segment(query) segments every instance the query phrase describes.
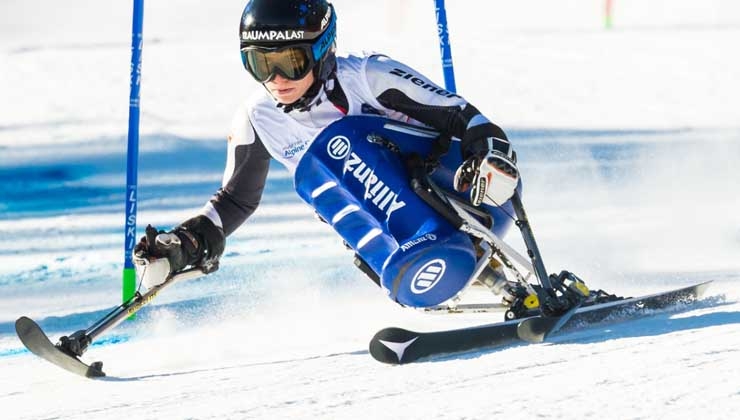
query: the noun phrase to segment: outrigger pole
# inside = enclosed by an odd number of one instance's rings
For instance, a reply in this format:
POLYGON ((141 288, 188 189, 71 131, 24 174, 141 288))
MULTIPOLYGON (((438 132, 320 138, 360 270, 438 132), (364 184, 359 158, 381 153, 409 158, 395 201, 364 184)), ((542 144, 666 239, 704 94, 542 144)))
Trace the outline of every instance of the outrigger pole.
MULTIPOLYGON (((521 231, 536 276, 545 290, 552 291, 553 287, 546 270, 538 247, 535 240, 534 235, 528 220, 519 194, 516 190, 511 200, 517 218, 516 223, 521 231)), ((445 85, 445 89, 451 92, 455 92, 456 88, 454 70, 445 4, 445 0, 434 0, 435 4, 437 27, 445 85)))
POLYGON ((136 288, 136 273, 132 259, 133 250, 136 242, 137 187, 138 181, 139 126, 140 106, 141 64, 143 42, 143 18, 144 0, 133 0, 133 9, 132 39, 131 52, 130 85, 129 112, 126 191, 125 204, 124 255, 124 263, 122 289, 122 301, 127 302, 133 298, 136 288))

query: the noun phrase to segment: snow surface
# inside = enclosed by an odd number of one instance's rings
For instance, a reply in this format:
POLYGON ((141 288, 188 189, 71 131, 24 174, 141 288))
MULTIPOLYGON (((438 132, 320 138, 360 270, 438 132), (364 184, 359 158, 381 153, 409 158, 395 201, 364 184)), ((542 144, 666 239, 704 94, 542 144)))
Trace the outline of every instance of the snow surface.
MULTIPOLYGON (((615 0, 612 30, 604 29, 603 2, 581 0, 447 1, 459 91, 508 131, 519 152, 527 209, 550 271, 567 268, 587 279, 589 285, 628 296, 708 280, 716 281, 706 298, 691 310, 563 334, 550 343, 482 351, 401 367, 382 366, 367 355, 367 342, 377 329, 391 325, 431 330, 500 319, 499 315, 433 316, 397 307, 355 269, 341 243, 293 193, 287 172, 275 166, 262 205, 250 222, 231 237, 219 273, 170 288, 138 316, 100 339, 85 355, 85 361, 102 360, 109 378, 98 382, 75 377, 27 353, 14 334, 13 321, 22 314, 36 318, 52 338, 90 326, 120 300, 131 13, 131 2, 104 0, 3 0, 0 10, 0 396, 3 419, 296 419, 479 419, 529 417, 552 418, 732 418, 740 407, 740 168, 740 57, 740 4, 730 0, 615 0)), ((228 125, 236 105, 258 88, 242 69, 236 50, 236 27, 244 1, 146 1, 142 96, 139 225, 170 226, 192 215, 220 184, 228 125)), ((378 50, 404 61, 442 82, 431 0, 336 0, 341 47, 351 50, 378 50)), ((507 237, 517 249, 523 248, 514 231, 507 237)))

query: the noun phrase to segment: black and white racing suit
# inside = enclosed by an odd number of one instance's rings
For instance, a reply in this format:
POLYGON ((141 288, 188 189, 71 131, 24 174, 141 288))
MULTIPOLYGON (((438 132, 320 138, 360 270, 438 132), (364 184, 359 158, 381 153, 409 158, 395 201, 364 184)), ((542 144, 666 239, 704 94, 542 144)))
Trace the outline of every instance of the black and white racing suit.
POLYGON ((506 139, 506 134, 463 98, 440 87, 418 72, 403 64, 382 55, 356 56, 337 56, 337 67, 334 76, 326 83, 325 88, 307 111, 292 110, 286 113, 266 91, 242 104, 235 116, 230 131, 227 161, 222 186, 204 207, 202 213, 228 236, 236 230, 258 207, 263 192, 271 158, 276 159, 293 173, 299 161, 317 134, 331 123, 347 115, 373 114, 413 124, 426 125, 459 139, 463 158, 488 147, 487 137, 506 139))

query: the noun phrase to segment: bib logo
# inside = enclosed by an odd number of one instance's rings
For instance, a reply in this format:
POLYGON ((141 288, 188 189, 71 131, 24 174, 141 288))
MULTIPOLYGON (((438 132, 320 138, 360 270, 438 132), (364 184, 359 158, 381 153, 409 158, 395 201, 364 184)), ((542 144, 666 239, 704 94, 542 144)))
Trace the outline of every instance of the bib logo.
POLYGON ((365 186, 365 199, 372 199, 372 203, 381 210, 385 212, 389 219, 392 213, 404 207, 407 203, 398 200, 398 194, 394 192, 381 180, 375 174, 372 167, 368 166, 356 153, 352 152, 345 164, 344 173, 350 173, 365 186))
POLYGON ((422 294, 427 292, 430 290, 441 280, 445 273, 446 269, 446 264, 444 260, 440 259, 435 259, 426 263, 417 271, 412 280, 410 288, 413 294, 422 294))
POLYGON ((300 142, 296 142, 289 145, 283 149, 283 156, 288 159, 292 158, 301 153, 305 151, 307 143, 302 141, 300 142))
POLYGON ((293 30, 277 31, 274 30, 270 31, 242 31, 242 40, 247 41, 273 41, 282 40, 286 41, 295 40, 300 40, 304 39, 304 31, 300 30, 293 30))
POLYGON ((327 152, 332 159, 339 160, 343 159, 349 154, 350 148, 350 143, 348 138, 344 136, 336 136, 330 140, 327 145, 327 152))

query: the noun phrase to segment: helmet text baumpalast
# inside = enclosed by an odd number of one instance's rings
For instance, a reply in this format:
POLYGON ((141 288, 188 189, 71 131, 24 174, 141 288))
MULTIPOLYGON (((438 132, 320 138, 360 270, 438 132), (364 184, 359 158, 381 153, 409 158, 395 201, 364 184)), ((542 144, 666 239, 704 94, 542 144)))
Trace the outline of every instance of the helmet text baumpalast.
POLYGON ((280 41, 303 40, 304 38, 305 31, 301 30, 267 31, 242 31, 242 40, 247 41, 280 41))

